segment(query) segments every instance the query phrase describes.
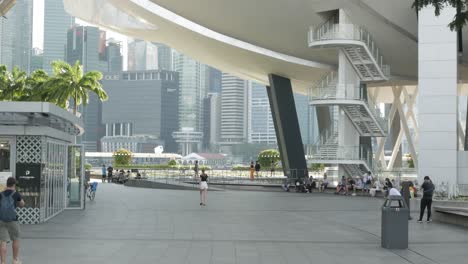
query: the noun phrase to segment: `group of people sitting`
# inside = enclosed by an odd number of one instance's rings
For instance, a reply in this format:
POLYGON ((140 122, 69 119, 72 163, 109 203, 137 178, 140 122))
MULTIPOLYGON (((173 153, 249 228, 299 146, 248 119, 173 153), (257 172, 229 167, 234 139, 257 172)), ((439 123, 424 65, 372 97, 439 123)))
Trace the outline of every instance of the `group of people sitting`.
MULTIPOLYGON (((120 170, 116 169, 114 170, 110 165, 107 169, 107 182, 111 182, 125 184, 123 183, 127 182, 131 175, 130 169, 125 172, 125 170, 121 169, 120 170)), ((105 168, 103 164, 103 174, 102 181, 104 182, 106 181, 105 168)))
MULTIPOLYGON (((312 177, 307 175, 303 178, 305 179, 297 179, 294 181, 294 189, 296 192, 311 193, 312 193, 318 186, 319 192, 323 192, 327 187, 329 183, 328 179, 326 174, 324 174, 323 180, 317 181, 312 177)), ((282 185, 284 191, 285 191, 289 192, 291 187, 291 183, 289 181, 282 185)))
MULTIPOLYGON (((391 190, 397 187, 394 180, 386 178, 383 184, 377 179, 375 179, 369 171, 363 175, 365 176, 348 177, 342 176, 336 187, 335 194, 351 195, 356 196, 356 191, 361 190, 363 194, 366 194, 375 198, 377 192, 382 192, 385 197, 389 195, 391 190)), ((312 193, 313 190, 318 188, 318 192, 323 192, 327 189, 329 182, 326 172, 322 178, 324 179, 317 180, 307 175, 303 178, 295 179, 288 179, 282 186, 283 190, 288 192, 292 189, 297 192, 312 193)), ((417 191, 415 185, 411 183, 410 189, 411 197, 416 196, 417 191)))
POLYGON ((365 193, 369 193, 370 195, 375 196, 376 191, 380 189, 378 180, 373 183, 373 175, 369 172, 362 177, 358 176, 354 179, 351 177, 345 178, 345 176, 342 176, 341 180, 337 185, 335 194, 343 193, 345 195, 356 195, 356 190, 361 190, 365 193))

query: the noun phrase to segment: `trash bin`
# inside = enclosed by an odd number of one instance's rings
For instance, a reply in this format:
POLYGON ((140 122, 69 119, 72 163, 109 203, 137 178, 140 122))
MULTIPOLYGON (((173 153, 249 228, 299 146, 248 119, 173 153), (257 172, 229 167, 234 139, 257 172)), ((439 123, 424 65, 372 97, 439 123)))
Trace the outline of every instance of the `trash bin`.
POLYGON ((409 210, 407 205, 402 196, 390 196, 386 198, 385 202, 382 207, 381 232, 381 247, 389 249, 408 249, 408 228, 409 210))

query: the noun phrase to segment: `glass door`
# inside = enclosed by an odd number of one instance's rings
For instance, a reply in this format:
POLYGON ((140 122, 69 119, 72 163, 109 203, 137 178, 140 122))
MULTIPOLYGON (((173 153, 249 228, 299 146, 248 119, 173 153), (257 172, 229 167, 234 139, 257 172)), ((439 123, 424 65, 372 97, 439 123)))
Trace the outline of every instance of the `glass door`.
POLYGON ((84 209, 84 157, 84 149, 83 145, 69 145, 68 148, 67 176, 66 187, 67 193, 66 197, 66 201, 67 209, 84 209))
POLYGON ((14 175, 14 167, 15 162, 14 155, 14 142, 13 138, 9 137, 0 137, 0 191, 3 191, 4 187, 6 187, 6 180, 14 175))

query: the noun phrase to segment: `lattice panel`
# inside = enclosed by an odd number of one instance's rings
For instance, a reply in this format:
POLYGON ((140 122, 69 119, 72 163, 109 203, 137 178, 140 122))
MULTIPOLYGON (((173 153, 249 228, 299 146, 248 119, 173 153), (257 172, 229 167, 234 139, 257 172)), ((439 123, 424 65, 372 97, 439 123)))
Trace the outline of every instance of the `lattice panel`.
POLYGON ((459 184, 459 191, 461 195, 468 196, 468 184, 459 184))
POLYGON ((34 208, 24 207, 22 208, 17 208, 18 219, 21 224, 36 224, 40 223, 40 209, 38 208, 34 208))
POLYGON ((41 163, 42 153, 42 138, 39 136, 17 136, 16 146, 17 158, 17 163, 41 163))

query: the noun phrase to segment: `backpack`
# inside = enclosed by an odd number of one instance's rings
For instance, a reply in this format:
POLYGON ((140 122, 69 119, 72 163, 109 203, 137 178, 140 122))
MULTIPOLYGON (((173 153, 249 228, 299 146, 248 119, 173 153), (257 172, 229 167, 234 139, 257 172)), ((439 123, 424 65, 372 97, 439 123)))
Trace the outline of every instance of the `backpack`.
POLYGON ((13 196, 15 192, 8 196, 5 196, 4 192, 0 193, 1 198, 0 203, 0 220, 4 222, 9 222, 16 221, 17 219, 15 203, 13 196))

